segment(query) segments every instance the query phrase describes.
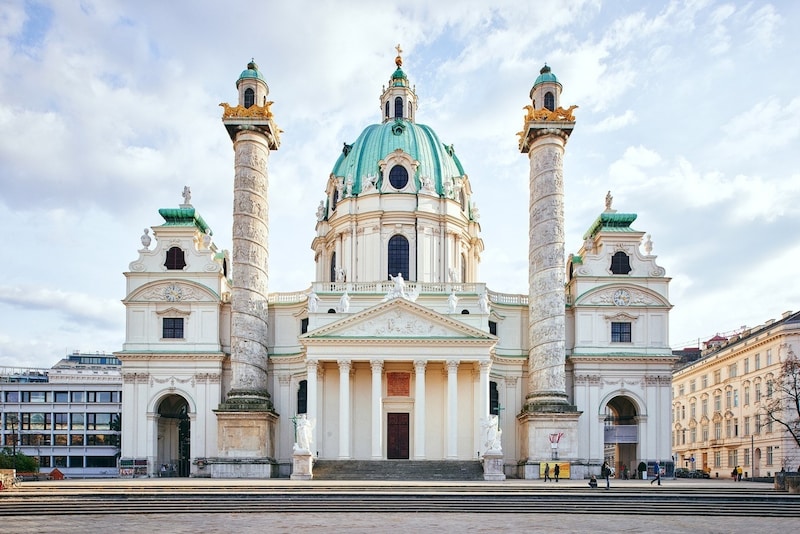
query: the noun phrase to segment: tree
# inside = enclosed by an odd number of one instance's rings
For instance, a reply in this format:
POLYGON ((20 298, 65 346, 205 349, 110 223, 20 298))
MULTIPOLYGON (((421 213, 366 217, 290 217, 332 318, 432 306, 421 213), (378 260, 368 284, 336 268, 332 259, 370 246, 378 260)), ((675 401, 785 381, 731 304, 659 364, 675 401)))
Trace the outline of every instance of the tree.
POLYGON ((38 472, 39 468, 38 461, 34 458, 26 455, 16 450, 16 463, 15 461, 14 454, 10 448, 6 447, 0 452, 0 469, 12 469, 16 466, 17 472, 38 472))
POLYGON ((784 428, 791 436, 800 449, 800 360, 794 353, 789 344, 783 343, 780 348, 781 371, 776 380, 768 384, 768 398, 762 409, 768 421, 776 423, 784 428))

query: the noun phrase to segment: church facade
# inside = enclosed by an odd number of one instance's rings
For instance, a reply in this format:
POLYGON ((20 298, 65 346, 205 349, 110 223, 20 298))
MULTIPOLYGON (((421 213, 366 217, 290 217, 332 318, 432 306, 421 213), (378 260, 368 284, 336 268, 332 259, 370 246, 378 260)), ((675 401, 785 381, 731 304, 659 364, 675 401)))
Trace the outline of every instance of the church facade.
POLYGON ((138 255, 126 273, 127 341, 116 355, 122 362, 122 460, 144 465, 154 477, 165 467, 183 476, 244 477, 289 476, 298 446, 297 425, 308 422, 301 445, 319 460, 482 461, 488 449, 502 452, 502 470, 509 477, 539 478, 547 462, 562 464, 562 474, 577 479, 597 472, 604 461, 633 472, 640 461, 670 459, 671 352, 668 342, 670 304, 665 270, 656 264, 649 236, 630 227, 637 215, 613 211, 611 196, 574 254, 565 255, 562 158, 575 122, 571 108, 560 107, 561 83, 545 65, 529 95, 518 149, 530 159, 531 206, 529 295, 495 293, 478 275, 481 257, 480 216, 469 177, 454 150, 428 126, 417 122, 417 97, 403 69, 399 48, 395 69, 380 96, 380 119, 340 152, 329 176, 319 181, 326 194, 318 206, 312 247, 316 269, 310 287, 293 292, 272 292, 268 286, 268 154, 280 147, 280 135, 268 99, 269 89, 261 71, 252 61, 237 80, 238 104, 223 104, 223 123, 235 147, 232 251, 217 250, 211 229, 192 204, 188 187, 179 207, 158 210, 164 222, 145 231, 138 255))

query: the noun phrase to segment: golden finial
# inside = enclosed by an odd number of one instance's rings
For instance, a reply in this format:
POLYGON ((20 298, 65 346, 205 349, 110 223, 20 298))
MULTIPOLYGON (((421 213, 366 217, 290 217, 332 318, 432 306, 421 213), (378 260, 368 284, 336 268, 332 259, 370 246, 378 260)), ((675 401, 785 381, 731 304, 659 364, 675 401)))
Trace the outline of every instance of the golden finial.
POLYGON ((402 59, 401 55, 403 51, 402 50, 400 45, 398 42, 398 44, 395 48, 397 52, 397 56, 395 59, 396 66, 399 68, 402 66, 402 59))

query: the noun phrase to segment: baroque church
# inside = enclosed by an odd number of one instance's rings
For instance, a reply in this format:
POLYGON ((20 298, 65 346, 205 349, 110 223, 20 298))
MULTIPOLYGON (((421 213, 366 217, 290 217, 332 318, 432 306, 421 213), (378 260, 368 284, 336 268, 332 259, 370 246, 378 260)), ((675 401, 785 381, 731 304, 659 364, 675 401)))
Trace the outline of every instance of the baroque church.
POLYGON ((338 153, 330 175, 319 179, 325 194, 317 209, 313 242, 316 280, 294 292, 274 292, 268 286, 269 196, 268 156, 281 145, 264 75, 252 61, 236 80, 237 104, 223 104, 222 122, 234 147, 232 251, 217 249, 211 228, 192 204, 188 186, 181 205, 158 210, 163 222, 145 230, 138 255, 125 273, 126 341, 117 356, 123 362, 122 461, 154 477, 167 467, 182 476, 311 478, 313 462, 380 461, 474 462, 494 465, 491 479, 542 477, 546 465, 559 464, 562 478, 582 478, 599 473, 602 462, 633 472, 640 462, 670 459, 671 350, 668 345, 669 281, 653 254, 649 236, 631 227, 637 215, 613 210, 611 195, 573 254, 565 253, 563 163, 567 141, 576 124, 573 109, 560 106, 561 84, 548 66, 542 68, 527 98, 518 150, 530 160, 529 294, 499 294, 479 278, 479 265, 484 248, 471 180, 453 148, 417 119, 417 96, 404 69, 399 47, 396 66, 381 93, 377 120, 338 153), (297 463, 304 453, 312 463, 297 463))

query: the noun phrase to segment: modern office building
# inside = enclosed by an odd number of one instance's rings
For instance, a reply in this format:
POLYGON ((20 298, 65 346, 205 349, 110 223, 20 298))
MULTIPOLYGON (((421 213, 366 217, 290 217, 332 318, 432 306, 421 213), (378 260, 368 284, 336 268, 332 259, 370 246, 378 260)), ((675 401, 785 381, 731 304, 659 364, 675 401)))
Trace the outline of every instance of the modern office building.
POLYGON ((781 364, 800 347, 800 312, 785 312, 781 318, 753 328, 746 328, 731 336, 715 336, 706 343, 701 358, 676 370, 673 375, 672 445, 677 466, 693 470, 706 470, 713 477, 730 476, 733 469, 740 465, 747 476, 767 477, 782 469, 794 471, 800 463, 800 452, 796 442, 781 425, 770 421, 764 412, 765 406, 778 392, 776 385, 781 376, 781 364))
POLYGON ((48 472, 57 467, 66 477, 75 478, 118 476, 118 469, 122 380, 120 375, 121 364, 115 356, 103 354, 83 354, 75 352, 48 369, 24 369, 0 368, 0 407, 2 411, 0 434, 0 444, 10 449, 16 449, 38 460, 41 472, 48 472))

